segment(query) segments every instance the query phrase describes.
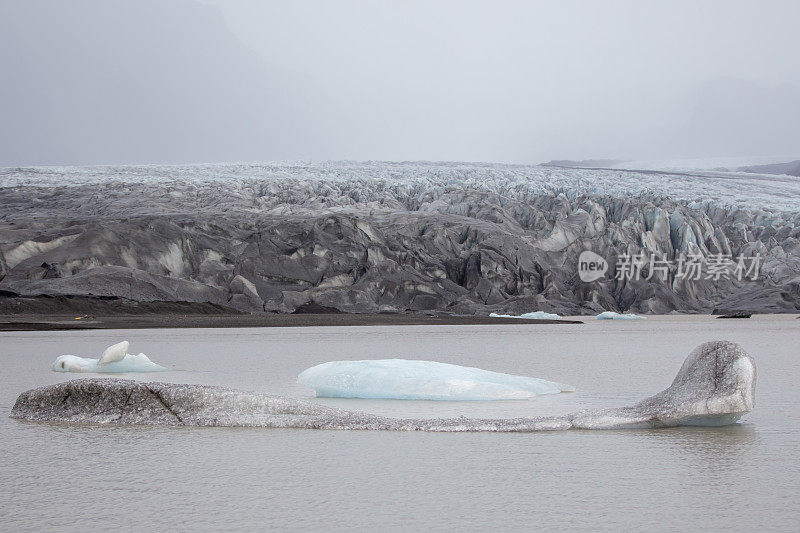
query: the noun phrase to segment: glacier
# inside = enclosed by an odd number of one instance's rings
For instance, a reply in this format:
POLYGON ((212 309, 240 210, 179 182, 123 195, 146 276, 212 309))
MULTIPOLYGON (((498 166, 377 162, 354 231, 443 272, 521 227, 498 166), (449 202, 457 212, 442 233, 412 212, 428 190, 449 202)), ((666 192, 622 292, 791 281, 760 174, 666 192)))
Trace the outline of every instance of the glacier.
POLYGON ((630 313, 623 314, 612 311, 606 311, 597 315, 595 319, 602 320, 641 320, 645 319, 645 317, 630 313))
POLYGON ((378 360, 340 361, 327 362, 304 370, 298 377, 298 382, 314 389, 317 397, 368 398, 412 400, 475 401, 529 399, 538 395, 551 394, 575 390, 572 386, 536 378, 499 373, 476 368, 431 361, 395 359, 378 360))
POLYGON ((290 313, 320 306, 344 312, 519 315, 535 308, 565 316, 594 315, 606 310, 642 314, 734 312, 799 312, 800 304, 800 178, 712 170, 680 171, 566 168, 468 163, 329 162, 168 166, 0 168, 0 314, 39 313, 44 308, 64 313, 138 313, 176 302, 248 313, 290 313), (674 270, 646 274, 649 279, 617 279, 611 274, 587 284, 576 277, 577 261, 583 251, 593 251, 613 266, 623 254, 640 254, 644 265, 654 258, 674 265, 679 257, 761 256, 759 279, 684 279, 674 270))
POLYGON ((533 312, 529 312, 518 315, 511 315, 494 313, 490 313, 489 317, 506 318, 519 318, 526 319, 549 320, 560 320, 564 318, 559 315, 554 313, 550 313, 542 311, 535 311, 533 312))
POLYGON ((496 419, 445 418, 433 419, 393 418, 328 407, 307 401, 266 394, 240 391, 214 386, 96 378, 73 380, 28 390, 19 395, 9 416, 17 420, 86 424, 173 426, 216 426, 239 427, 460 432, 465 431, 524 432, 578 429, 636 429, 674 427, 687 425, 718 426, 734 423, 753 409, 755 404, 756 368, 753 358, 738 345, 727 340, 702 343, 688 355, 670 386, 661 392, 628 407, 585 411, 561 416, 496 419))
POLYGON ((55 372, 101 373, 155 372, 168 370, 168 369, 151 361, 145 353, 133 354, 128 354, 129 342, 123 341, 107 348, 99 358, 86 358, 68 354, 58 356, 51 366, 51 370, 55 372))

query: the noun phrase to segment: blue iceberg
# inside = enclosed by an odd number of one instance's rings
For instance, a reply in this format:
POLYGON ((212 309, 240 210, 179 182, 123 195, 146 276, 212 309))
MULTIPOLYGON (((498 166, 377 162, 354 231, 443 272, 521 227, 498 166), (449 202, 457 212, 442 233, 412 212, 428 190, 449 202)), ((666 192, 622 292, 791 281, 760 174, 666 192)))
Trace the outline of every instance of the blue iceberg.
POLYGON ((571 386, 536 378, 499 373, 475 368, 430 361, 395 359, 378 360, 340 361, 327 362, 307 369, 298 376, 298 383, 314 388, 318 397, 462 401, 507 400, 527 399, 540 395, 575 390, 571 386))
POLYGON ((606 311, 597 315, 597 320, 644 320, 645 317, 631 313, 623 314, 611 311, 606 311))

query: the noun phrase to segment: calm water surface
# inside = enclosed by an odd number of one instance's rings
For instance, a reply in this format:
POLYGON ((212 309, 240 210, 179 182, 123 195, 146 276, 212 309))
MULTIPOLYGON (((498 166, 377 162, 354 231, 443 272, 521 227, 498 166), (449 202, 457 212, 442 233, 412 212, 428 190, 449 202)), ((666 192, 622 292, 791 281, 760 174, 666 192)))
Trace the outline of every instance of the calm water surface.
POLYGON ((800 520, 800 363, 800 321, 793 316, 761 316, 748 320, 717 320, 707 317, 657 317, 635 322, 589 320, 582 326, 429 326, 0 333, 0 530, 255 529, 328 530, 428 530, 635 529, 797 530, 800 520), (449 434, 217 428, 172 428, 75 426, 18 422, 7 418, 16 396, 25 389, 82 376, 51 373, 48 365, 62 353, 96 357, 107 345, 124 339, 174 372, 126 376, 136 379, 215 384, 306 398, 326 404, 395 416, 446 416, 507 417, 558 414, 590 407, 619 406, 667 387, 689 351, 702 341, 720 339, 738 341, 757 359, 757 409, 737 425, 719 429, 683 428, 661 430, 581 431, 523 434, 449 434), (313 399, 313 392, 294 382, 299 371, 328 360, 392 357, 434 360, 566 382, 577 387, 577 392, 520 401, 490 402, 446 402, 313 399))

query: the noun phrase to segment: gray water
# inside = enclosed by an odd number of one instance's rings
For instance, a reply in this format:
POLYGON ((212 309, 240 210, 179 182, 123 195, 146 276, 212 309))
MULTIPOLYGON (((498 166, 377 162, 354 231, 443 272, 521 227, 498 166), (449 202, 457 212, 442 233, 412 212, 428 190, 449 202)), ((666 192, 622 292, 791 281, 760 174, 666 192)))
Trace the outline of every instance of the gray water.
POLYGON ((634 322, 588 320, 585 325, 429 326, 185 330, 139 330, 0 333, 0 530, 68 530, 179 529, 404 530, 659 529, 796 530, 800 519, 800 416, 798 409, 800 322, 793 316, 759 316, 749 320, 715 320, 709 317, 656 317, 634 322), (456 434, 213 428, 103 427, 20 422, 7 418, 17 394, 29 388, 83 376, 51 373, 48 365, 62 353, 96 357, 107 345, 124 339, 172 372, 125 376, 137 379, 215 384, 311 399, 325 404, 395 416, 515 417, 565 413, 589 407, 620 406, 667 387, 690 350, 703 341, 723 338, 741 343, 755 358, 759 371, 756 410, 737 425, 721 428, 681 428, 657 430, 584 431, 520 434, 463 433, 456 434), (313 392, 294 382, 299 371, 327 360, 391 357, 434 360, 565 382, 577 386, 577 392, 520 401, 486 402, 447 402, 313 399, 313 392))

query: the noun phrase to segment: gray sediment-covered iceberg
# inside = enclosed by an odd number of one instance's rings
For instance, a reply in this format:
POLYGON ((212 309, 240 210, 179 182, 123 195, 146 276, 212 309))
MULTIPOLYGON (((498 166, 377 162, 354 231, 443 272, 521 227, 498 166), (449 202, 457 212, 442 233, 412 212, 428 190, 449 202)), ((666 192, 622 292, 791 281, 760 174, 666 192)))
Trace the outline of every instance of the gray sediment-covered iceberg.
POLYGON ((737 344, 725 341, 703 343, 689 355, 669 388, 632 406, 579 413, 562 416, 507 419, 479 419, 457 418, 433 419, 397 419, 332 408, 301 400, 203 385, 140 382, 115 379, 80 379, 30 390, 18 396, 10 416, 19 420, 126 425, 212 426, 365 430, 480 431, 527 432, 545 430, 655 428, 689 425, 717 426, 731 424, 753 409, 756 377, 754 360, 737 344))

